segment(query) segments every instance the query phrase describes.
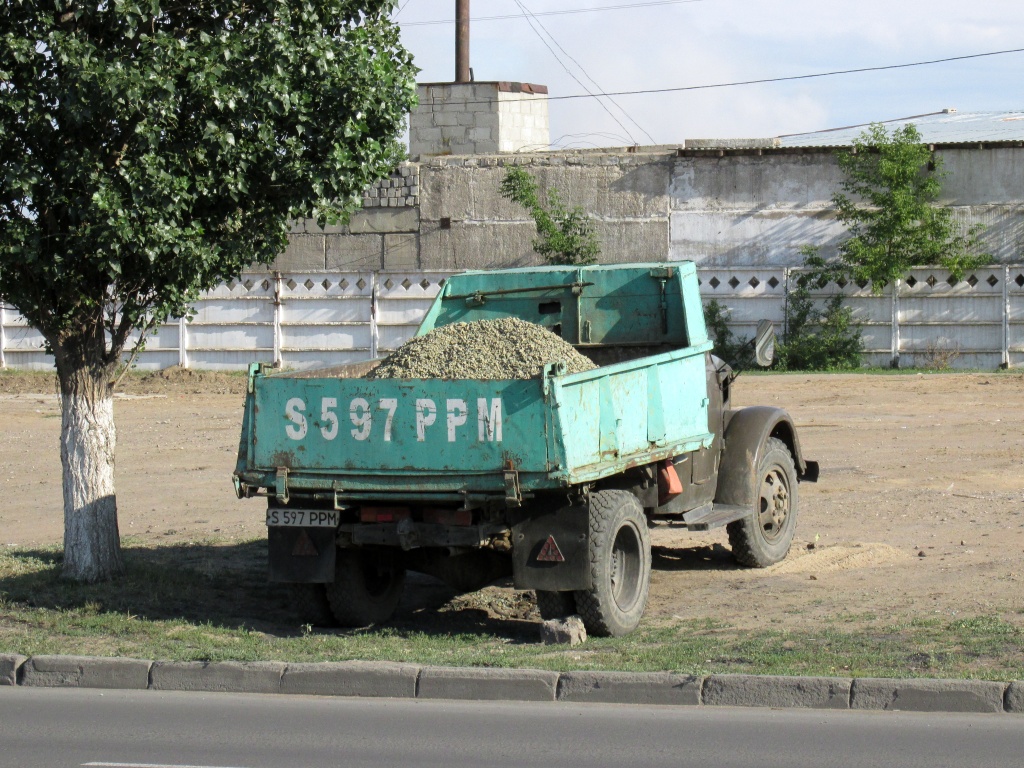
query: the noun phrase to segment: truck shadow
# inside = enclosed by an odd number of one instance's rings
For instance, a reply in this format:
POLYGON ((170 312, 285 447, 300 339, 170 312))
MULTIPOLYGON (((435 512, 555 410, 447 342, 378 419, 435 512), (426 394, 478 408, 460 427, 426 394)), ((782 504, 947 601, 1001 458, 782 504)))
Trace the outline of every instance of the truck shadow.
MULTIPOLYGON (((126 576, 110 583, 80 584, 61 579, 63 556, 59 549, 0 549, 0 599, 19 607, 77 614, 67 618, 73 623, 85 613, 90 619, 116 615, 258 632, 277 638, 297 637, 310 632, 308 625, 295 611, 290 586, 267 581, 267 545, 265 539, 235 543, 186 543, 155 546, 123 546, 126 576)), ((538 620, 531 593, 492 589, 463 595, 433 577, 410 572, 404 597, 393 619, 382 626, 392 631, 439 635, 486 634, 515 641, 538 638, 538 620)), ((337 629, 316 627, 316 633, 348 634, 363 633, 377 629, 337 629)))
MULTIPOLYGON (((69 582, 61 579, 62 554, 59 549, 0 550, 0 599, 20 606, 101 617, 105 614, 260 632, 279 639, 307 635, 311 629, 295 611, 289 586, 267 582, 267 548, 264 539, 232 543, 191 542, 156 546, 124 546, 126 576, 114 582, 89 585, 69 582)), ((540 620, 532 590, 515 590, 509 578, 476 592, 460 593, 434 577, 410 571, 404 596, 394 617, 382 627, 389 632, 442 636, 477 635, 501 638, 513 643, 534 643, 538 641, 540 620)), ((739 568, 728 549, 718 545, 681 548, 652 547, 653 568, 659 571, 734 570, 739 568)), ((340 635, 373 632, 379 628, 343 629, 315 627, 315 633, 340 635)))
POLYGON ((733 557, 731 550, 719 543, 709 545, 690 547, 651 546, 653 570, 678 572, 683 571, 705 571, 718 570, 725 571, 742 570, 743 568, 733 557))

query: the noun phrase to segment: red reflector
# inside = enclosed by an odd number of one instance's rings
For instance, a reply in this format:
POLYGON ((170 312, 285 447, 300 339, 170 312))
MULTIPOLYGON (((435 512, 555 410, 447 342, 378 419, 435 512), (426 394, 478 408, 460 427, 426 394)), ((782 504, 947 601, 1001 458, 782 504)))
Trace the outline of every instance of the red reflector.
POLYGON ((538 561, 547 562, 566 562, 552 534, 547 539, 536 558, 538 561))
POLYGON ((316 557, 320 554, 306 530, 302 530, 296 540, 291 553, 293 556, 310 557, 316 557))
POLYGON ((379 522, 377 523, 394 522, 409 518, 411 515, 410 509, 402 507, 363 507, 360 511, 360 522, 379 522))

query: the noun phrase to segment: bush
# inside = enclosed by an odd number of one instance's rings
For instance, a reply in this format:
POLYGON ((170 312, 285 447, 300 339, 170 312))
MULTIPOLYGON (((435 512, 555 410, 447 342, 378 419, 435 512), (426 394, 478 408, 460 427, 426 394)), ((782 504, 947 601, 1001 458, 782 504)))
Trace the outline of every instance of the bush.
POLYGON ((754 363, 754 351, 749 339, 737 339, 728 325, 729 308, 717 301, 717 299, 713 299, 704 306, 704 313, 705 321, 710 338, 714 341, 713 353, 726 362, 735 369, 749 368, 754 363))
POLYGON ((775 368, 779 370, 846 370, 860 367, 864 347, 860 327, 852 320, 852 309, 843 306, 843 295, 839 291, 824 300, 823 306, 817 306, 809 294, 812 286, 823 288, 840 274, 835 266, 827 265, 811 247, 802 251, 805 257, 805 264, 811 271, 799 277, 795 288, 790 291, 785 311, 785 338, 777 347, 775 368))

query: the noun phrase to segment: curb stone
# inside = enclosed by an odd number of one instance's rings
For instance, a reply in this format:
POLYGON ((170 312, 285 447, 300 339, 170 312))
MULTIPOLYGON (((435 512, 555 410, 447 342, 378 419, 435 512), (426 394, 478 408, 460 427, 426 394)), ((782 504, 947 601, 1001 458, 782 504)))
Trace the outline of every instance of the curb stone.
POLYGON ((25 686, 48 687, 71 687, 117 689, 146 689, 149 685, 149 673, 152 662, 146 660, 76 656, 37 656, 26 659, 18 671, 18 684, 25 686))
POLYGON ((663 673, 594 672, 569 672, 561 674, 558 681, 557 701, 665 705, 700 705, 703 679, 690 675, 663 673))
POLYGON ((392 662, 353 661, 314 663, 257 662, 178 662, 98 657, 0 654, 0 686, 113 688, 246 693, 276 693, 368 697, 707 706, 784 707, 933 712, 1007 713, 1024 714, 1024 680, 1008 682, 958 680, 712 675, 705 678, 681 674, 577 671, 561 673, 530 669, 428 667, 392 662))
POLYGON ((287 664, 281 681, 281 692, 287 694, 404 698, 415 698, 420 667, 406 664, 381 662, 351 661, 347 662, 304 663, 287 664))
POLYGON ((284 662, 154 662, 150 675, 150 687, 156 690, 259 693, 279 693, 281 689, 281 679, 286 667, 284 662))
POLYGON ((710 706, 747 706, 788 707, 831 709, 848 709, 850 705, 850 695, 853 679, 843 678, 799 677, 741 675, 711 675, 703 681, 702 702, 710 706))
POLYGON ((952 680, 859 678, 853 681, 850 704, 851 709, 895 710, 933 712, 1004 712, 1004 695, 1008 689, 1005 683, 969 680, 952 680))
POLYGON ((1004 711, 1012 713, 1024 713, 1024 681, 1013 681, 1007 688, 1004 699, 1004 711))
POLYGON ((20 668, 27 659, 27 657, 16 654, 0 654, 0 686, 12 686, 17 685, 18 672, 20 668))
POLYGON ((417 689, 417 698, 434 699, 500 700, 515 701, 554 701, 559 677, 558 673, 539 670, 522 669, 466 668, 426 667, 420 671, 417 689))

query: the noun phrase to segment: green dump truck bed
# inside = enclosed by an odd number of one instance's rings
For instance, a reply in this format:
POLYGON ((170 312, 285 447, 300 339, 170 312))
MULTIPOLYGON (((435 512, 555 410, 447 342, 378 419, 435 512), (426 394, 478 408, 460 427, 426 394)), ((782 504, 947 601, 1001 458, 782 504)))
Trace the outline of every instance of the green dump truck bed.
POLYGON ((547 327, 600 365, 594 370, 566 375, 559 360, 550 360, 539 377, 525 380, 381 379, 349 377, 351 370, 333 369, 301 374, 273 373, 260 366, 252 367, 235 480, 242 495, 264 487, 281 500, 297 493, 341 502, 364 500, 463 500, 475 496, 507 498, 594 481, 630 468, 709 446, 705 353, 710 349, 692 262, 670 264, 543 268, 465 273, 449 278, 416 333, 420 336, 444 324, 514 316, 547 327))

